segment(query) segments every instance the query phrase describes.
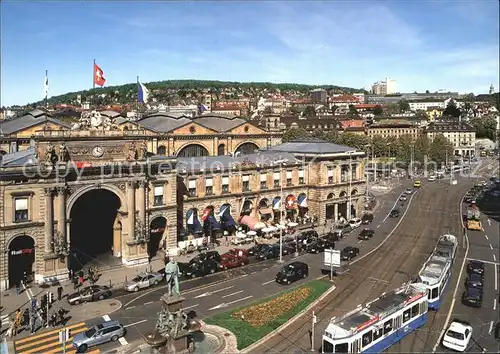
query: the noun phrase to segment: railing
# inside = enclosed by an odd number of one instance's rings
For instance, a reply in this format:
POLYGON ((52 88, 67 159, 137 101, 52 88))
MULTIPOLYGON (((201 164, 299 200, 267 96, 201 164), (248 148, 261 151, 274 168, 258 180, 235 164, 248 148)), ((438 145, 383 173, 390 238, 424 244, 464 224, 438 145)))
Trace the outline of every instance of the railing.
POLYGON ((83 137, 106 136, 118 137, 127 136, 139 136, 148 135, 146 130, 104 130, 100 129, 98 130, 46 130, 36 131, 34 135, 38 137, 83 137))

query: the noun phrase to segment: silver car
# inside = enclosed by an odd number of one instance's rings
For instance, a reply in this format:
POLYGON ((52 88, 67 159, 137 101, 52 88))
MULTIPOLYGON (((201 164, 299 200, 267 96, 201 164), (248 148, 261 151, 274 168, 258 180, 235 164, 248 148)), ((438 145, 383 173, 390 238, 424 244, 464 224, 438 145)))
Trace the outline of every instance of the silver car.
POLYGON ((139 291, 140 289, 144 289, 159 284, 163 279, 163 275, 159 273, 155 272, 145 272, 139 274, 131 280, 125 283, 125 289, 130 292, 134 291, 135 292, 139 291))
POLYGON ((74 336, 73 342, 73 346, 77 352, 82 353, 86 351, 90 347, 117 340, 121 337, 125 335, 127 329, 117 321, 108 321, 95 325, 83 332, 79 333, 74 336))

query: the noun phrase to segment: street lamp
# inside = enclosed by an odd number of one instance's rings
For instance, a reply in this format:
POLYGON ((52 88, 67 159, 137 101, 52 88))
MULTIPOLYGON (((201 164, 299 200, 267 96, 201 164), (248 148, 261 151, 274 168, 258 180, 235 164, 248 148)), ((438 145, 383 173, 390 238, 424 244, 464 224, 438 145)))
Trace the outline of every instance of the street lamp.
POLYGON ((414 146, 412 143, 410 146, 411 150, 410 157, 410 177, 413 178, 413 172, 414 156, 414 146))
MULTIPOLYGON (((279 160, 273 162, 276 164, 279 164, 280 168, 280 220, 280 224, 283 220, 283 224, 284 226, 283 215, 283 211, 284 213, 283 207, 284 203, 283 194, 283 166, 287 164, 286 163, 287 160, 283 159, 279 160)), ((279 263, 283 263, 283 229, 281 226, 280 228, 279 252, 279 263)))
MULTIPOLYGON (((375 175, 374 156, 374 145, 372 144, 369 144, 365 145, 365 148, 370 148, 371 146, 371 160, 372 160, 371 164, 372 170, 372 174, 375 175)), ((366 168, 365 168, 366 184, 365 199, 368 200, 369 194, 369 175, 366 171, 366 168)), ((367 154, 367 166, 370 159, 368 156, 368 151, 367 154)))
POLYGON ((349 156, 349 189, 348 202, 347 219, 349 220, 351 219, 352 199, 352 154, 356 152, 354 151, 348 151, 347 153, 349 156))

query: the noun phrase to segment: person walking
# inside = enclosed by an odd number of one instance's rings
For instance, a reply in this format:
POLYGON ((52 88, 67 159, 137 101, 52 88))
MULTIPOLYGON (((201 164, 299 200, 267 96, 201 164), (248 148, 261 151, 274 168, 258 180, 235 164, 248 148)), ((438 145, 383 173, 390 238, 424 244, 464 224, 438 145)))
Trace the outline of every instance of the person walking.
POLYGON ((30 331, 30 335, 31 335, 35 334, 36 330, 36 316, 37 315, 33 314, 30 316, 29 323, 30 331))
POLYGON ((21 291, 20 289, 21 287, 21 282, 19 279, 16 283, 16 294, 19 295, 20 295, 21 291))
POLYGON ((60 284, 58 288, 57 287, 58 301, 61 301, 62 300, 63 292, 63 288, 60 284))

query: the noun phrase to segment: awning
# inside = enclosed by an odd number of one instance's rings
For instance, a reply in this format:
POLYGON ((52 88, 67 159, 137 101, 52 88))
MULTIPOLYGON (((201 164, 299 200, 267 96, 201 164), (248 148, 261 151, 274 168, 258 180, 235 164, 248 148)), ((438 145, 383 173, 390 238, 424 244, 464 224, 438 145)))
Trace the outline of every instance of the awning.
POLYGON ((240 220, 239 224, 246 225, 250 230, 254 230, 257 223, 257 220, 250 216, 243 216, 240 220))
POLYGON ((307 197, 305 194, 299 194, 297 202, 298 202, 298 206, 302 208, 308 208, 307 197))
POLYGON ((296 204, 297 202, 295 196, 291 195, 289 195, 286 199, 286 205, 285 203, 286 209, 294 209, 296 208, 296 204))
POLYGON ((162 228, 158 228, 152 229, 149 231, 152 233, 160 233, 165 231, 165 229, 163 226, 162 228))
POLYGON ((208 217, 212 214, 213 214, 213 209, 211 208, 205 208, 201 217, 202 222, 203 221, 207 220, 208 217))
POLYGON ((193 209, 190 209, 186 214, 187 223, 187 228, 190 232, 195 233, 202 232, 202 227, 200 222, 198 218, 197 211, 193 209))
POLYGON ((263 209, 259 209, 259 213, 263 215, 268 214, 272 214, 273 212, 274 211, 270 208, 261 208, 263 209))
POLYGON ((219 216, 221 223, 221 225, 222 229, 227 230, 235 226, 235 222, 230 212, 230 206, 228 205, 222 205, 219 211, 219 216))
POLYGON ((272 208, 275 210, 280 210, 281 206, 281 198, 279 197, 275 197, 272 202, 272 208))

